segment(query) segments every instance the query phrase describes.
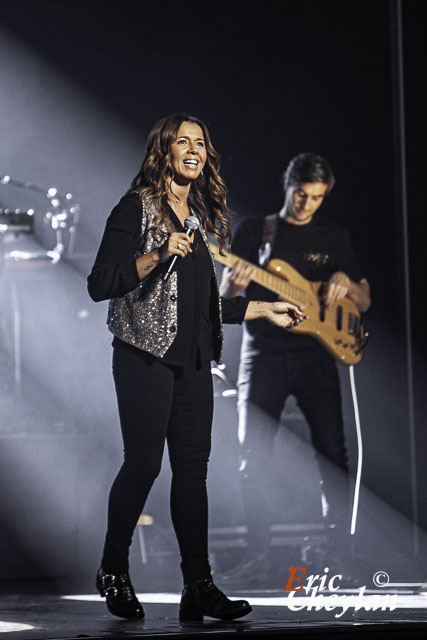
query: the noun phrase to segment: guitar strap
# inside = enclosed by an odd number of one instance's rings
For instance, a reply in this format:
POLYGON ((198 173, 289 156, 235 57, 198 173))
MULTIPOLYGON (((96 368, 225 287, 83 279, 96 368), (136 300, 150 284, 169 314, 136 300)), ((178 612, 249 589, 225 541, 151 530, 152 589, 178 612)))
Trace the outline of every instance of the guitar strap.
POLYGON ((262 238, 261 244, 258 253, 258 261, 261 266, 265 266, 268 262, 270 258, 278 226, 279 214, 272 214, 265 217, 264 220, 262 238))

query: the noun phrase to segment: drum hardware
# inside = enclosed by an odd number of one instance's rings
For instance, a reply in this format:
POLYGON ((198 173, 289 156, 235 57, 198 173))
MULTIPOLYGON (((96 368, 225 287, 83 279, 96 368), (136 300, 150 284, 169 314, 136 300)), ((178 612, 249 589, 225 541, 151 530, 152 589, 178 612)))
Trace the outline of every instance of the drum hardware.
POLYGON ((80 205, 75 202, 71 193, 60 194, 55 186, 45 189, 34 184, 21 182, 6 175, 0 177, 0 184, 10 186, 41 195, 49 201, 46 205, 36 206, 33 197, 31 197, 31 208, 25 210, 18 208, 7 207, 0 209, 0 283, 5 291, 8 287, 9 294, 8 305, 4 304, 1 299, 3 291, 0 291, 0 311, 4 317, 0 317, 0 339, 5 331, 6 325, 10 325, 10 336, 8 352, 12 363, 10 379, 14 382, 15 391, 19 394, 22 380, 21 333, 21 315, 18 286, 14 280, 1 277, 5 274, 2 267, 14 264, 26 266, 51 265, 59 262, 64 255, 71 255, 74 251, 76 236, 76 228, 80 213, 80 205), (16 245, 17 237, 24 234, 35 235, 37 231, 43 231, 44 225, 52 230, 55 245, 51 250, 39 245, 40 239, 36 238, 39 249, 31 240, 23 245, 29 244, 29 250, 22 250, 22 244, 16 245), (4 315, 7 311, 10 322, 6 322, 4 315))
POLYGON ((34 218, 34 210, 30 209, 23 211, 19 209, 0 208, 0 234, 4 234, 9 232, 18 233, 26 233, 33 234, 34 218))
MULTIPOLYGON (((0 178, 0 184, 13 186, 41 194, 49 200, 49 205, 42 215, 42 221, 44 225, 48 226, 54 231, 56 243, 52 249, 33 252, 12 251, 3 257, 17 261, 22 260, 32 260, 47 259, 52 263, 58 262, 64 254, 67 245, 67 254, 71 255, 74 251, 76 235, 76 228, 80 213, 80 205, 75 202, 71 193, 59 194, 57 187, 51 187, 46 190, 32 183, 26 183, 13 179, 7 175, 0 178), (68 233, 67 240, 64 233, 68 233)), ((0 237, 7 233, 21 233, 34 234, 35 228, 34 222, 38 215, 33 208, 23 211, 19 209, 8 209, 0 209, 0 237)))

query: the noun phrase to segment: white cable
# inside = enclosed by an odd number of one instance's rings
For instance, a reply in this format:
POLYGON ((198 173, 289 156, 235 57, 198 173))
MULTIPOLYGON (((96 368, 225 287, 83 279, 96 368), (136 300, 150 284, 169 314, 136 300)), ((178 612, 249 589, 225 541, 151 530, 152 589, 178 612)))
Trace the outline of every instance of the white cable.
POLYGON ((354 374, 354 369, 353 365, 350 365, 349 370, 352 395, 357 439, 358 454, 357 469, 354 492, 353 506, 350 531, 351 535, 355 535, 358 508, 360 491, 361 478, 363 455, 363 450, 361 430, 359 413, 354 374))

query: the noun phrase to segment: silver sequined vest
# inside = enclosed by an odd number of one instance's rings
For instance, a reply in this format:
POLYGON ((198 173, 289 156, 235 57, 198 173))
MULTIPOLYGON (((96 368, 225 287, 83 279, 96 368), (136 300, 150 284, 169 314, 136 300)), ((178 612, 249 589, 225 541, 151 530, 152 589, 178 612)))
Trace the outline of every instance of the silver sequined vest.
MULTIPOLYGON (((161 272, 156 269, 142 280, 134 290, 119 298, 114 298, 110 300, 107 320, 107 324, 110 331, 121 340, 158 357, 164 356, 175 338, 178 328, 177 303, 177 273, 173 271, 167 282, 163 281, 161 272)), ((135 255, 135 259, 150 252, 163 244, 169 234, 166 224, 161 226, 160 233, 154 234, 153 227, 158 211, 152 202, 145 200, 142 204, 141 229, 141 237, 140 248, 135 255)), ((215 261, 209 248, 207 235, 202 220, 199 228, 212 260, 215 278, 215 291, 217 299, 218 323, 213 319, 216 330, 215 359, 220 362, 222 350, 223 334, 221 315, 221 305, 215 261)))

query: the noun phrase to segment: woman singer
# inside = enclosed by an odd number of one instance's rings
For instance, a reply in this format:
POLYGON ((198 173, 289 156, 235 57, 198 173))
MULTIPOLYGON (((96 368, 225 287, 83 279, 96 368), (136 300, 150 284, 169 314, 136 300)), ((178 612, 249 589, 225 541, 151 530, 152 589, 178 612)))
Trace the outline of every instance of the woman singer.
POLYGON ((143 618, 144 612, 135 595, 129 576, 128 554, 134 530, 152 485, 160 470, 164 445, 167 440, 172 474, 170 505, 173 525, 179 545, 184 585, 180 607, 180 620, 201 620, 204 615, 222 619, 238 618, 252 611, 248 601, 231 601, 213 584, 208 558, 207 540, 208 520, 206 487, 207 465, 210 451, 213 399, 210 360, 221 360, 222 322, 235 323, 263 317, 282 327, 293 327, 305 318, 296 306, 282 302, 249 302, 243 297, 220 299, 214 261, 208 246, 208 234, 215 237, 222 251, 231 234, 226 216, 226 187, 219 173, 219 156, 212 144, 206 124, 189 115, 172 115, 157 121, 149 134, 144 162, 130 189, 109 216, 99 250, 88 281, 89 294, 95 302, 109 299, 108 326, 113 335, 113 370, 124 448, 124 461, 111 488, 108 505, 108 523, 101 565, 95 583, 112 614, 127 618, 143 618))

